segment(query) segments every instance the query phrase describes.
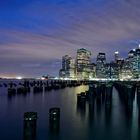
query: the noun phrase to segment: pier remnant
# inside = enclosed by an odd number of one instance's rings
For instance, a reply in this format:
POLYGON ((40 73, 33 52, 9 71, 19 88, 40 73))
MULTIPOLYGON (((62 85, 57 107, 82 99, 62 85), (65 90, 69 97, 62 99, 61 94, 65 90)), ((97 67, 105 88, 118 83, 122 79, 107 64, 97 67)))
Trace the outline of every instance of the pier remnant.
POLYGON ((60 108, 54 107, 56 108, 50 108, 49 113, 49 122, 50 132, 59 132, 60 126, 60 108))
POLYGON ((36 140, 36 127, 37 117, 37 113, 35 112, 28 112, 24 113, 24 140, 36 140))

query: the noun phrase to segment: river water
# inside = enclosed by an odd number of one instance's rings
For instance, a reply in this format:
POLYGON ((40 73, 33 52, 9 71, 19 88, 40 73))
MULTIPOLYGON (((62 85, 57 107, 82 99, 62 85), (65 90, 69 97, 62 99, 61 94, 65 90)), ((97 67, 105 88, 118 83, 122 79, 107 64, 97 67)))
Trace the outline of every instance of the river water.
POLYGON ((138 113, 139 115, 137 104, 136 95, 131 111, 128 111, 124 105, 120 100, 117 92, 114 87, 113 89, 112 104, 111 109, 106 109, 103 101, 97 103, 96 100, 94 104, 86 103, 86 107, 83 111, 77 108, 77 93, 83 92, 88 90, 88 86, 82 86, 75 87, 56 90, 49 91, 41 93, 30 93, 26 95, 20 94, 10 97, 9 98, 3 88, 0 89, 0 140, 23 140, 23 118, 24 112, 33 111, 38 112, 37 127, 37 131, 36 140, 49 140, 53 139, 62 140, 136 140, 140 139, 140 128, 138 124, 138 113), (49 109, 52 107, 59 107, 61 112, 60 117, 60 129, 58 134, 53 134, 49 132, 49 109))

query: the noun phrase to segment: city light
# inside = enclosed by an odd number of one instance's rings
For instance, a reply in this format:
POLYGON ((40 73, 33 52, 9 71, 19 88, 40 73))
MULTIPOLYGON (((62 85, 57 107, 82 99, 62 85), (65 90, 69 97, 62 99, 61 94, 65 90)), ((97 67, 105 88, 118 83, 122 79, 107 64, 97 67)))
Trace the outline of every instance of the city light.
POLYGON ((17 76, 16 79, 19 80, 23 79, 23 77, 19 76, 17 76))
POLYGON ((56 77, 53 79, 57 80, 60 78, 56 77))
POLYGON ((119 54, 118 50, 117 52, 116 50, 115 54, 119 54))
POLYGON ((45 77, 41 77, 41 80, 45 80, 45 77))
POLYGON ((136 51, 136 49, 133 49, 133 51, 136 51))

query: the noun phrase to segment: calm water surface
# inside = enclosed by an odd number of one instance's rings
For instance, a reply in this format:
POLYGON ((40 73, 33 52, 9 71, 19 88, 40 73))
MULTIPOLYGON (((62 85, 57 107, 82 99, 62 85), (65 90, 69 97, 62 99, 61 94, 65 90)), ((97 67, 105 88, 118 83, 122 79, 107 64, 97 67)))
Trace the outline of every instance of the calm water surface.
POLYGON ((131 111, 127 110, 120 100, 117 92, 114 87, 113 92, 112 106, 111 109, 105 109, 104 101, 98 102, 100 103, 95 102, 95 104, 89 104, 87 101, 85 110, 81 110, 77 108, 77 98, 76 94, 84 91, 88 90, 88 86, 81 86, 73 88, 67 88, 59 90, 54 90, 43 93, 34 94, 32 93, 25 95, 19 94, 21 95, 16 95, 12 97, 8 97, 6 93, 4 93, 4 89, 0 89, 0 140, 23 140, 23 116, 24 112, 30 111, 34 111, 38 112, 37 129, 37 140, 49 140, 53 139, 68 140, 136 140, 140 139, 139 132, 140 132, 138 124, 138 109, 136 99, 133 103, 133 107, 131 111), (48 112, 50 107, 60 107, 61 111, 61 123, 60 132, 56 136, 52 136, 49 132, 49 119, 48 121, 49 116, 48 112))

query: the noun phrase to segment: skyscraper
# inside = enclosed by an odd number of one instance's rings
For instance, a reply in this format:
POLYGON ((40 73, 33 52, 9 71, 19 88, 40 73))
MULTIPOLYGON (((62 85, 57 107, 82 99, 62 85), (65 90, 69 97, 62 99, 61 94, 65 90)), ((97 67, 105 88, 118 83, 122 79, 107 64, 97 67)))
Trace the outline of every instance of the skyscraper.
POLYGON ((89 66, 91 62, 91 52, 83 48, 77 50, 76 64, 77 78, 80 79, 85 79, 89 78, 90 72, 90 66, 89 66))
POLYGON ((135 79, 140 78, 140 44, 139 47, 136 49, 131 50, 128 54, 128 58, 127 58, 129 61, 129 69, 131 70, 133 74, 133 78, 135 79))
POLYGON ((132 79, 133 77, 133 72, 131 68, 131 64, 129 58, 126 58, 121 69, 120 74, 120 79, 132 79))
POLYGON ((105 66, 106 62, 106 57, 105 53, 100 53, 97 55, 96 64, 97 62, 96 67, 96 77, 99 78, 105 78, 106 76, 105 77, 106 70, 105 66))
POLYGON ((117 63, 112 62, 110 63, 106 63, 105 67, 106 77, 106 78, 113 79, 118 79, 119 77, 119 68, 117 63))
POLYGON ((74 78, 75 76, 75 60, 71 57, 68 55, 66 55, 62 57, 62 68, 59 73, 59 76, 63 78, 74 78))
POLYGON ((133 75, 133 79, 135 76, 135 61, 136 63, 135 57, 136 53, 136 49, 131 50, 128 54, 128 58, 127 58, 129 62, 129 69, 132 71, 133 75))
POLYGON ((66 71, 67 70, 70 68, 70 63, 71 57, 67 55, 66 55, 62 57, 62 69, 66 71))
POLYGON ((134 54, 133 62, 133 66, 134 78, 140 78, 140 44, 139 46, 136 50, 134 54))

